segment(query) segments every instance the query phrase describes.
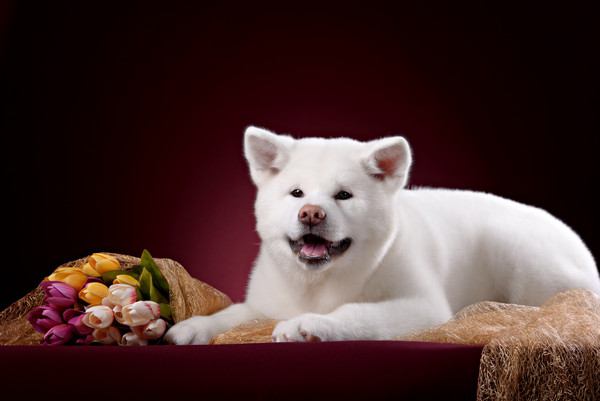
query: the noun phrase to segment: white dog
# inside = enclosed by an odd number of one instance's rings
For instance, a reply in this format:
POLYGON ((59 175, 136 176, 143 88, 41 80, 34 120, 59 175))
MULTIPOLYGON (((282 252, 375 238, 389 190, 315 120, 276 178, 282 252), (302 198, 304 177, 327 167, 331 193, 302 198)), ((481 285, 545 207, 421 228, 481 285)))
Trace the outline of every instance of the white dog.
POLYGON ((281 319, 273 333, 273 341, 299 341, 373 339, 388 339, 444 322, 464 306, 481 301, 490 300, 537 306, 558 291, 574 288, 584 288, 600 293, 600 281, 593 256, 575 232, 545 211, 496 196, 477 192, 437 189, 404 189, 411 164, 411 150, 403 137, 390 137, 364 143, 345 138, 332 139, 310 138, 297 140, 251 126, 245 132, 245 152, 252 178, 258 189, 255 207, 257 227, 262 243, 249 283, 245 302, 233 305, 213 315, 193 317, 174 326, 167 334, 167 340, 176 344, 201 344, 238 324, 257 318, 281 319))

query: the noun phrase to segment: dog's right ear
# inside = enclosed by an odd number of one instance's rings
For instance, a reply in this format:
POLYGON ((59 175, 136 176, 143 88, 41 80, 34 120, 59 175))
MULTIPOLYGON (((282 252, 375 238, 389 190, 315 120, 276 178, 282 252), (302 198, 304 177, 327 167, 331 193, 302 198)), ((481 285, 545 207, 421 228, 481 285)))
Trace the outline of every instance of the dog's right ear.
POLYGON ((293 137, 278 135, 265 129, 253 126, 248 126, 245 131, 244 144, 244 153, 249 165, 251 176, 255 184, 259 185, 266 179, 275 175, 282 170, 289 159, 289 153, 294 141, 293 137))

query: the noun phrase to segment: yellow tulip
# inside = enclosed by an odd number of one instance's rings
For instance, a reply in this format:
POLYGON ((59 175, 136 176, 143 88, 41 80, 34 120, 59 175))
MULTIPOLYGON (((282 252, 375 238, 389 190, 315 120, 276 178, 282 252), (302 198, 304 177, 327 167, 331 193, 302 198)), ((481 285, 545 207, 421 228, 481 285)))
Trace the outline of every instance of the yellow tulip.
POLYGON ((135 287, 139 286, 139 282, 133 277, 129 275, 117 275, 115 279, 113 280, 113 284, 127 284, 135 287))
POLYGON ((120 264, 118 260, 112 256, 102 253, 94 253, 89 257, 87 261, 82 267, 82 271, 89 276, 98 277, 106 272, 120 269, 120 264))
POLYGON ((65 283, 74 288, 75 290, 80 291, 83 287, 87 280, 87 276, 79 268, 67 267, 63 267, 55 270, 48 278, 51 281, 60 281, 65 283))
POLYGON ((89 262, 87 262, 81 267, 82 272, 89 276, 96 277, 100 277, 101 275, 93 268, 91 266, 89 262))
POLYGON ((91 305, 97 305, 101 304, 103 298, 108 295, 108 287, 101 283, 95 282, 91 282, 86 285, 79 293, 79 298, 91 305))

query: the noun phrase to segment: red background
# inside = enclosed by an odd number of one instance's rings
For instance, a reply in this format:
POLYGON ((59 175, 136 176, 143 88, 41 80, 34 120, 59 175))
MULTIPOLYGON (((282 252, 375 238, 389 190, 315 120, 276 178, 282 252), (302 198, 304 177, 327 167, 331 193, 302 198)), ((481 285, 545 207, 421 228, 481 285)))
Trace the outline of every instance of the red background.
POLYGON ((546 208, 577 230, 597 256, 600 242, 596 233, 598 124, 597 45, 592 11, 576 7, 480 5, 432 7, 301 5, 294 7, 184 4, 142 2, 134 5, 65 1, 39 4, 9 2, 0 8, 2 175, 4 249, 1 306, 19 298, 57 265, 101 249, 137 255, 146 247, 156 256, 176 259, 195 275, 240 300, 258 245, 252 209, 254 193, 242 154, 242 133, 246 125, 253 124, 299 136, 348 136, 364 140, 392 134, 405 134, 414 148, 415 162, 411 184, 487 191, 546 208))

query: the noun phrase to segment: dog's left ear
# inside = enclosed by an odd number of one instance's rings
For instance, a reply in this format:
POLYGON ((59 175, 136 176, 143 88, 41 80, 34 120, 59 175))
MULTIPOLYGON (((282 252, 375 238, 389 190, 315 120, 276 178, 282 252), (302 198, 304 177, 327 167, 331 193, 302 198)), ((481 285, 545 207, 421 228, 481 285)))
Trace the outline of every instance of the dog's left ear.
POLYGON ((408 180, 409 170, 412 163, 411 149, 407 141, 402 137, 399 136, 395 137, 389 137, 368 142, 367 145, 368 149, 366 157, 363 158, 363 165, 369 175, 379 180, 390 183, 397 188, 401 188, 405 186, 408 180))
POLYGON ((244 153, 249 165, 251 176, 255 184, 258 185, 266 179, 279 173, 288 162, 290 149, 294 143, 294 139, 289 136, 278 135, 265 129, 253 126, 248 126, 245 131, 244 142, 244 153))

